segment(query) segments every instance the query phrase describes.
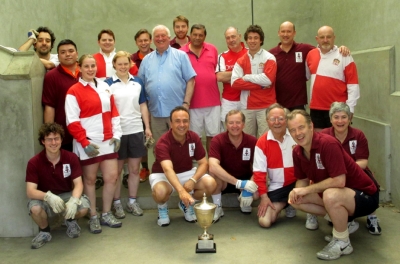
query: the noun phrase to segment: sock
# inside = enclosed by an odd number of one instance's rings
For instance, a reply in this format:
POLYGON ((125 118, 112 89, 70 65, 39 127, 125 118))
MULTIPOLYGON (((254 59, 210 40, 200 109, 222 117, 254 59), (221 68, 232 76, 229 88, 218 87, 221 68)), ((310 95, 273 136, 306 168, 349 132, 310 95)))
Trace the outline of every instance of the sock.
POLYGON ((377 218, 375 214, 370 214, 372 215, 368 215, 367 218, 371 220, 375 218, 377 218))
POLYGON ((115 199, 113 202, 114 205, 121 204, 121 203, 120 199, 115 199))
POLYGON ((148 163, 146 162, 141 162, 142 168, 146 168, 144 169, 148 170, 148 163))
POLYGON ((136 197, 129 197, 129 203, 132 204, 135 202, 136 202, 136 197))
POLYGON ((213 194, 212 197, 213 203, 219 206, 221 206, 221 202, 222 194, 220 193, 218 194, 213 194))
POLYGON ((109 213, 102 213, 102 215, 103 217, 107 215, 109 213))
POLYGON ((163 204, 158 204, 158 208, 160 209, 165 208, 168 206, 167 203, 167 202, 163 204))
POLYGON ((346 230, 342 232, 338 232, 334 227, 332 233, 333 235, 333 237, 337 238, 337 239, 342 241, 345 242, 349 242, 349 233, 347 227, 346 230))
POLYGON ((48 224, 48 226, 43 229, 42 230, 39 226, 39 231, 42 232, 46 232, 50 233, 50 227, 48 224))
POLYGON ((95 215, 90 217, 90 219, 97 219, 97 214, 95 215))

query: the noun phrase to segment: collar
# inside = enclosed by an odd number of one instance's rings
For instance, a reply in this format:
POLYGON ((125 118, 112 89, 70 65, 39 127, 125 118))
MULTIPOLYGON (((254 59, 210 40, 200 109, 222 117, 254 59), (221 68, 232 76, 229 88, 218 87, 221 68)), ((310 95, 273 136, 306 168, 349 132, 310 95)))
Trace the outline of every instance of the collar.
POLYGON ((234 53, 238 53, 242 51, 243 49, 247 49, 246 48, 244 44, 244 42, 241 42, 240 44, 242 48, 242 50, 241 50, 237 52, 236 52, 232 50, 228 47, 229 51, 234 53))
MULTIPOLYGON (((271 130, 268 130, 266 137, 267 140, 271 140, 279 142, 274 136, 271 130)), ((287 128, 286 127, 285 135, 283 137, 283 141, 287 140, 285 139, 291 136, 287 128)))
POLYGON ((63 71, 67 74, 73 77, 74 78, 78 78, 79 76, 80 71, 80 67, 79 67, 78 63, 76 63, 75 72, 73 73, 72 71, 60 64, 59 63, 60 68, 63 71))
POLYGON ((99 53, 106 57, 114 57, 115 53, 116 53, 116 49, 114 47, 114 49, 110 54, 110 56, 107 56, 101 49, 101 47, 99 53))
MULTIPOLYGON (((168 47, 163 53, 164 55, 164 53, 168 54, 170 52, 171 46, 170 44, 168 47)), ((157 55, 163 55, 161 54, 160 54, 158 50, 157 49, 155 50, 157 55)))
POLYGON ((320 51, 320 46, 318 45, 317 47, 319 51, 321 54, 322 55, 326 55, 334 52, 337 51, 338 48, 335 44, 333 47, 330 51, 325 54, 322 54, 321 49, 320 51))
MULTIPOLYGON (((122 82, 119 77, 115 74, 111 77, 113 81, 111 82, 114 83, 122 82)), ((129 76, 128 81, 134 81, 134 76, 129 73, 128 72, 129 76)))
MULTIPOLYGON (((80 76, 79 81, 84 87, 85 85, 85 87, 89 85, 91 87, 95 89, 96 89, 96 86, 94 82, 88 82, 84 80, 83 80, 80 76)), ((97 80, 96 80, 97 82, 99 81, 97 80)))

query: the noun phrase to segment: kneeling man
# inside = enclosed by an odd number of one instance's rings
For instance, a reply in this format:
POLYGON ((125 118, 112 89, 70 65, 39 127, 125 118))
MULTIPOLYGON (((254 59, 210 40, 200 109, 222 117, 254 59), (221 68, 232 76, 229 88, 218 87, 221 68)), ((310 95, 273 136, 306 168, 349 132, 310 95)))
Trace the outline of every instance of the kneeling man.
POLYGON ((86 215, 89 205, 89 199, 84 195, 82 196, 83 189, 82 172, 78 158, 75 154, 65 150, 60 149, 64 135, 64 131, 61 125, 54 123, 44 123, 39 130, 39 142, 46 148, 28 161, 26 175, 27 196, 30 200, 28 204, 29 211, 32 218, 39 227, 39 234, 32 241, 31 248, 36 249, 42 247, 45 243, 50 241, 52 237, 50 233, 49 218, 61 213, 64 217, 67 228, 66 234, 71 238, 79 237, 81 229, 76 220, 86 215))
POLYGON ((198 135, 189 130, 190 119, 188 110, 182 106, 178 106, 173 109, 170 114, 170 125, 171 129, 160 137, 155 146, 155 161, 152 168, 152 173, 149 178, 152 191, 153 198, 158 205, 158 211, 159 215, 157 224, 160 226, 166 226, 170 224, 170 220, 168 214, 168 207, 167 203, 173 191, 177 191, 181 200, 178 205, 183 212, 186 221, 191 222, 196 222, 196 218, 193 207, 194 201, 202 199, 204 192, 208 196, 212 194, 216 187, 216 182, 210 175, 206 174, 208 166, 204 148, 198 135), (198 164, 198 168, 192 168, 192 161, 194 158, 198 164))
POLYGON ((252 167, 254 150, 257 139, 253 136, 243 132, 245 125, 245 116, 240 110, 232 110, 227 113, 225 120, 226 131, 214 137, 211 142, 209 157, 209 166, 210 173, 215 179, 217 183, 217 187, 212 196, 213 202, 217 205, 214 216, 214 222, 217 222, 224 214, 221 205, 221 195, 225 193, 241 193, 240 200, 240 204, 241 212, 249 214, 252 210, 251 203, 253 199, 253 195, 257 190, 257 185, 251 180, 252 174, 252 167))
POLYGON ((317 253, 317 258, 328 260, 336 259, 343 255, 347 255, 354 252, 349 238, 348 221, 358 217, 369 215, 379 207, 379 189, 374 179, 370 178, 345 151, 339 141, 328 135, 314 132, 310 115, 303 110, 294 110, 288 117, 288 127, 291 135, 298 145, 293 149, 293 158, 295 175, 297 179, 296 186, 289 195, 289 203, 297 209, 313 214, 323 216, 327 213, 332 221, 333 225, 333 237, 330 243, 317 253), (310 185, 310 179, 314 184, 310 185))
POLYGON ((270 106, 266 111, 266 121, 270 129, 258 139, 254 155, 254 163, 253 167, 254 179, 259 188, 258 189, 261 201, 258 207, 258 214, 260 226, 268 228, 276 221, 282 209, 286 208, 286 217, 291 218, 296 216, 296 211, 292 206, 288 205, 288 198, 290 191, 294 188, 296 180, 293 167, 292 149, 296 144, 290 135, 287 129, 287 112, 289 111, 279 104, 275 103, 270 106))

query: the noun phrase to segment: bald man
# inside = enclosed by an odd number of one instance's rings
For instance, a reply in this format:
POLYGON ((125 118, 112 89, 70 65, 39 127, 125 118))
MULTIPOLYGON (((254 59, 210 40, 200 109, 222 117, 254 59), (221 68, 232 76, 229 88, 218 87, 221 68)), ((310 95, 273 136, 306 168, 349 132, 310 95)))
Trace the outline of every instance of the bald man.
MULTIPOLYGON (((277 67, 276 81, 275 85, 277 102, 291 111, 295 109, 302 109, 304 110, 307 103, 307 92, 305 64, 305 59, 310 51, 315 48, 313 45, 302 43, 298 43, 294 41, 296 34, 295 26, 291 21, 286 21, 281 24, 278 31, 278 35, 280 39, 280 43, 275 47, 268 51, 276 57, 277 67)), ((338 49, 345 55, 349 54, 349 50, 343 46, 338 49)))
POLYGON ((360 95, 358 81, 358 76, 356 66, 351 55, 345 57, 339 51, 338 47, 334 45, 335 37, 334 30, 329 26, 324 26, 319 29, 315 38, 318 44, 317 48, 309 52, 306 59, 306 69, 307 79, 311 78, 310 95, 310 114, 316 132, 331 126, 329 114, 330 105, 335 101, 344 102, 350 107, 351 119, 357 102, 360 95))
POLYGON ((223 83, 223 87, 221 103, 221 132, 225 131, 224 130, 225 118, 227 113, 231 110, 240 110, 240 97, 241 91, 239 90, 232 89, 231 85, 231 81, 232 71, 235 64, 238 59, 247 53, 247 49, 242 41, 242 37, 237 28, 230 26, 232 27, 228 27, 224 34, 228 50, 223 52, 218 56, 218 60, 216 69, 216 73, 217 81, 223 83))

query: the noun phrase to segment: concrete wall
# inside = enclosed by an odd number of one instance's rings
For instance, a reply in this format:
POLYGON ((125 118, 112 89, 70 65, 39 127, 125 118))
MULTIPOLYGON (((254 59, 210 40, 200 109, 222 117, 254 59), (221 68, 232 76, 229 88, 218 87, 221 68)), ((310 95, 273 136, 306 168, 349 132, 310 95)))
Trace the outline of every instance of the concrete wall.
POLYGON ((0 107, 0 162, 1 166, 0 175, 0 184, 1 188, 0 197, 1 202, 0 205, 0 237, 30 236, 36 233, 37 227, 31 220, 28 215, 25 183, 26 164, 31 157, 42 149, 37 140, 37 132, 43 121, 42 116, 41 98, 43 81, 45 70, 36 54, 33 51, 13 53, 0 47, 0 59, 2 66, 0 69, 0 107))

